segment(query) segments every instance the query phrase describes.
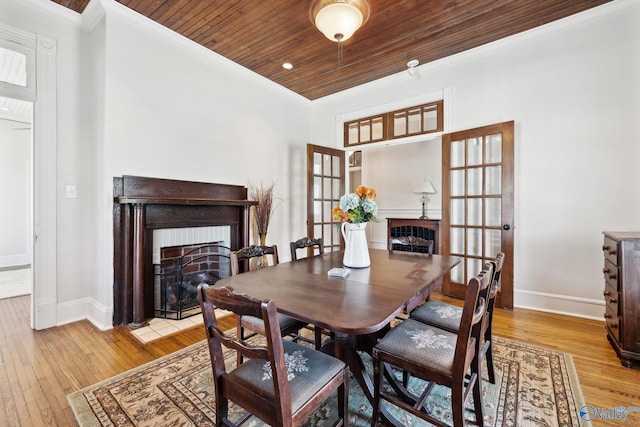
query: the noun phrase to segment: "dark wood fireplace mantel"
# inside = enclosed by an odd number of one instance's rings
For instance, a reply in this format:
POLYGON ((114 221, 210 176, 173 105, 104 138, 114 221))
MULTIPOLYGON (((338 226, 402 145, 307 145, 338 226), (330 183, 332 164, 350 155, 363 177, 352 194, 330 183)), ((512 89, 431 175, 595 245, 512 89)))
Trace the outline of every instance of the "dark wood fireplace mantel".
POLYGON ((249 208, 257 203, 247 200, 247 188, 242 186, 130 176, 114 177, 114 308, 113 325, 129 324, 134 327, 142 325, 154 312, 152 247, 153 247, 153 229, 210 226, 229 226, 232 251, 249 244, 249 208))

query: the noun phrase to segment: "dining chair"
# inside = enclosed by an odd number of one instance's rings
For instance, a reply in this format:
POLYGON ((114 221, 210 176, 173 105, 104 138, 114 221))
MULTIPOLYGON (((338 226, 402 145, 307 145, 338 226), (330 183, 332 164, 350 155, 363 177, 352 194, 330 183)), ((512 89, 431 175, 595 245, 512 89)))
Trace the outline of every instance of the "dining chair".
POLYGON ((427 251, 425 252, 432 256, 434 249, 434 241, 421 238, 409 235, 411 236, 403 236, 391 238, 389 247, 393 249, 393 248, 397 248, 402 251, 421 252, 427 251), (417 250, 422 249, 424 250, 417 250))
MULTIPOLYGON (((487 303, 487 312, 482 324, 481 342, 477 343, 480 348, 480 358, 486 360, 487 366, 488 381, 495 385, 495 374, 492 350, 492 331, 493 313, 495 306, 495 299, 500 286, 500 278, 505 256, 503 252, 499 252, 494 260, 489 261, 493 267, 493 276, 487 303)), ((460 307, 440 301, 430 299, 410 313, 410 318, 456 333, 459 328, 462 310, 460 307)))
POLYGON ((272 426, 298 426, 319 407, 337 390, 338 419, 335 426, 347 426, 349 368, 343 361, 309 347, 281 338, 276 304, 273 300, 261 301, 244 294, 235 293, 232 288, 217 288, 203 283, 198 286, 198 295, 202 310, 213 372, 216 426, 238 426, 252 415, 272 426), (260 319, 265 327, 263 340, 249 342, 219 328, 214 308, 220 308, 233 312, 239 317, 254 317, 260 319), (243 354, 247 360, 233 369, 226 367, 223 347, 243 354), (230 420, 229 405, 231 401, 247 411, 236 420, 230 420))
MULTIPOLYGON (((269 257, 271 265, 277 265, 279 261, 277 245, 268 246, 253 245, 230 252, 231 275, 234 276, 241 273, 241 271, 253 271, 257 269, 265 267, 265 257, 269 257), (241 269, 241 265, 245 268, 241 269)), ((249 316, 236 316, 237 332, 239 339, 244 340, 256 334, 265 334, 265 326, 263 321, 257 317, 249 316), (248 335, 245 335, 245 330, 252 332, 248 335)), ((299 330, 305 327, 306 323, 279 313, 277 317, 282 335, 293 335, 294 338, 299 339, 300 337, 299 330)), ((242 354, 238 352, 238 364, 242 363, 242 354)))
POLYGON ((426 400, 436 383, 451 388, 451 409, 454 427, 462 427, 464 423, 464 410, 470 396, 472 396, 477 425, 483 426, 483 417, 480 363, 476 353, 475 337, 486 311, 488 291, 491 283, 492 272, 483 270, 469 281, 466 291, 460 324, 457 334, 409 318, 393 328, 377 343, 372 352, 374 372, 374 396, 371 426, 375 426, 384 400, 426 421, 439 426, 448 426, 444 422, 434 417, 431 411, 425 407, 426 400), (399 384, 399 380, 393 375, 387 377, 397 394, 392 394, 383 388, 386 364, 406 372, 429 383, 419 397, 399 384))
POLYGON ((324 254, 324 247, 322 238, 317 238, 313 239, 308 237, 304 237, 290 243, 291 257, 292 261, 298 260, 297 250, 307 248, 308 255, 316 255, 316 250, 318 255, 324 254), (310 251, 313 250, 313 252, 310 251))
MULTIPOLYGON (((403 236, 397 237, 390 238, 388 247, 391 252, 397 251, 402 252, 418 252, 427 255, 433 255, 434 241, 412 236, 403 236), (424 250, 413 251, 415 248, 420 248, 424 250)), ((411 305, 408 305, 402 313, 399 313, 394 317, 398 320, 405 320, 408 316, 407 312, 415 308, 418 304, 422 304, 424 301, 420 299, 416 299, 411 305)))
POLYGON ((252 245, 230 252, 231 266, 231 275, 234 276, 245 271, 252 271, 270 265, 277 265, 279 262, 278 250, 277 245, 266 246, 258 245, 252 245))
MULTIPOLYGON (((291 259, 294 261, 298 260, 298 249, 307 249, 307 254, 320 255, 324 254, 323 238, 317 238, 313 239, 308 237, 304 237, 290 243, 291 259)), ((313 325, 314 339, 314 344, 316 349, 320 349, 322 345, 323 330, 321 327, 313 325)), ((307 327, 311 327, 308 324, 307 327)))

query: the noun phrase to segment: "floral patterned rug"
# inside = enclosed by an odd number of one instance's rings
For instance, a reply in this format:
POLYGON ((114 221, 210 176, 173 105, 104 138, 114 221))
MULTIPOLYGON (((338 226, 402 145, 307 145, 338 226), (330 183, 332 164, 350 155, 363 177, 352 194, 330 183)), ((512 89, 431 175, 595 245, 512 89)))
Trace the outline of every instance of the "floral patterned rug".
MULTIPOLYGON (((207 347, 204 341, 129 371, 68 395, 68 399, 80 426, 215 426, 214 397, 211 365, 207 347)), ((581 426, 579 411, 584 402, 571 355, 510 340, 494 337, 494 360, 496 371, 496 385, 483 381, 483 395, 485 426, 581 426)), ((356 382, 351 380, 349 400, 349 423, 354 426, 370 426, 371 407, 356 382)), ((428 410, 447 423, 451 425, 449 389, 440 386, 427 402, 428 410)), ((329 426, 335 419, 337 411, 333 397, 307 420, 306 426, 329 426)), ((389 407, 390 412, 406 426, 426 426, 430 424, 417 419, 394 407, 389 407)), ((418 389, 425 385, 422 381, 412 378, 409 386, 418 389)), ((259 420, 250 419, 245 426, 263 426, 259 420)), ((467 420, 473 425, 474 414, 468 409, 467 420)), ((240 408, 234 407, 235 412, 242 413, 240 408)), ((229 364, 235 357, 230 354, 229 364)))

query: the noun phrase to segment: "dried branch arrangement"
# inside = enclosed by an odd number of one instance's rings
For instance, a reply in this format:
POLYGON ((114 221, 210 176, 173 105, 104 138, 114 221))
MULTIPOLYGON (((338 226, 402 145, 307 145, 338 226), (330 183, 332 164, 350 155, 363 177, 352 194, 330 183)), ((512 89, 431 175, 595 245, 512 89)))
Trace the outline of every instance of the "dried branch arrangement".
POLYGON ((259 185, 249 185, 249 199, 253 201, 257 201, 258 205, 254 207, 255 211, 255 217, 257 229, 261 239, 261 244, 264 244, 264 237, 267 233, 269 224, 274 208, 274 190, 276 183, 272 182, 266 185, 261 182, 259 185))

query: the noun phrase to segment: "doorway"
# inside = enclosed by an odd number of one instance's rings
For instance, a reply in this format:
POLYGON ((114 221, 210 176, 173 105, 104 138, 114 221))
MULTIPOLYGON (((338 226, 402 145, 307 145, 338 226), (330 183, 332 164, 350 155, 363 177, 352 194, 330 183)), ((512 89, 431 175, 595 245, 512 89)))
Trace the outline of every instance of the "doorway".
POLYGON ((313 238, 323 238, 325 251, 340 250, 344 244, 339 231, 338 223, 333 220, 331 213, 333 207, 338 205, 340 198, 345 192, 345 151, 316 145, 307 144, 307 236, 313 238))
POLYGON ((0 23, 0 52, 4 55, 14 55, 26 76, 23 82, 12 73, 7 73, 0 67, 0 96, 25 101, 32 103, 33 110, 31 123, 38 124, 32 128, 32 165, 31 170, 32 186, 32 230, 30 244, 32 251, 32 268, 31 329, 43 329, 57 325, 57 275, 56 258, 57 254, 56 215, 57 175, 56 163, 57 145, 57 124, 56 111, 57 99, 56 76, 57 44, 56 40, 45 36, 5 25, 0 23), (36 99, 36 83, 39 90, 36 99))
POLYGON ((495 306, 509 309, 513 309, 513 273, 514 167, 514 122, 511 121, 443 135, 442 142, 442 200, 443 208, 441 232, 442 254, 458 256, 464 260, 444 280, 442 290, 444 294, 463 299, 468 281, 483 268, 485 262, 494 258, 498 252, 504 252, 505 256, 500 285, 495 306))
POLYGON ((33 103, 4 97, 0 97, 0 180, 4 185, 0 186, 0 198, 5 206, 11 208, 0 211, 0 299, 31 295, 33 286, 32 264, 33 260, 32 202, 33 198, 32 187, 32 162, 33 156, 32 119, 33 103))

